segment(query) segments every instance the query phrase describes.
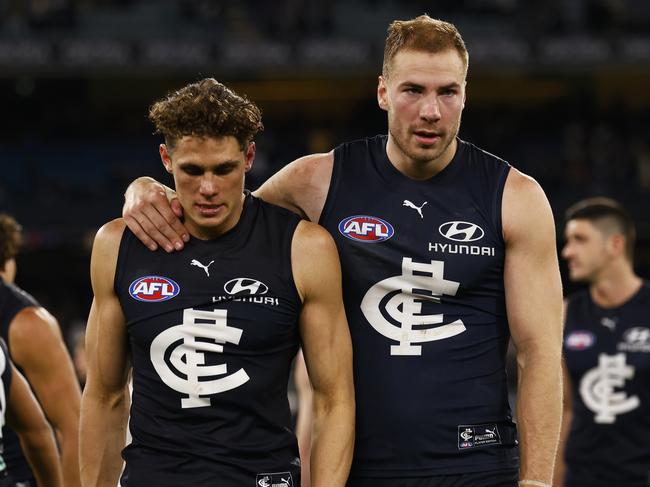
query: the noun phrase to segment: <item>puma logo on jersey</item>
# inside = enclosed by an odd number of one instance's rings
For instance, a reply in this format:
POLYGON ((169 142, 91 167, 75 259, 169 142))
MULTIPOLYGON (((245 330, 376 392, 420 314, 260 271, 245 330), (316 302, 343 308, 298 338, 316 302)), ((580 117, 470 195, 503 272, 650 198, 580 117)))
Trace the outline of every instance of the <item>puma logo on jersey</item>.
POLYGON ((427 204, 426 200, 421 206, 417 207, 415 204, 408 200, 404 200, 403 202, 403 206, 416 210, 422 219, 423 219, 423 217, 422 208, 427 204))
POLYGON ((192 259, 190 265, 199 267, 203 269, 208 277, 210 276, 208 268, 214 263, 214 260, 210 261, 211 262, 206 265, 204 265, 196 259, 192 259))
POLYGON ((273 473, 257 474, 257 485, 260 487, 294 487, 293 478, 290 472, 276 472, 278 473, 273 473))

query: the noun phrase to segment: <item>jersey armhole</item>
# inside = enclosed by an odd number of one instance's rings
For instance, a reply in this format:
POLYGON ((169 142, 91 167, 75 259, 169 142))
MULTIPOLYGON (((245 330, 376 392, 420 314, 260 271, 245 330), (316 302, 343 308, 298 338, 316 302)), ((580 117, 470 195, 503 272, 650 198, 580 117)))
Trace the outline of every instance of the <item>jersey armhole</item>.
POLYGON ((290 227, 288 234, 289 245, 287 245, 287 253, 286 258, 288 259, 289 267, 288 280, 290 283, 290 287, 299 308, 298 313, 299 314, 303 304, 301 296, 296 285, 292 255, 293 242, 298 226, 303 219, 297 215, 293 214, 296 218, 296 219, 290 227))
POLYGON ((120 297, 119 288, 123 285, 124 275, 124 270, 126 266, 122 265, 125 259, 134 236, 128 228, 125 228, 121 237, 118 253, 116 261, 116 266, 113 287, 116 296, 120 297))
POLYGON ((503 198, 506 180, 513 166, 504 161, 505 166, 504 170, 499 174, 499 178, 497 182, 494 201, 493 200, 493 205, 496 227, 496 233, 502 245, 506 245, 503 234, 502 209, 503 203, 503 198))
POLYGON ((342 152, 344 150, 344 146, 339 146, 334 149, 334 158, 331 178, 330 183, 324 205, 317 223, 323 226, 329 215, 332 209, 337 192, 339 183, 341 178, 342 152))

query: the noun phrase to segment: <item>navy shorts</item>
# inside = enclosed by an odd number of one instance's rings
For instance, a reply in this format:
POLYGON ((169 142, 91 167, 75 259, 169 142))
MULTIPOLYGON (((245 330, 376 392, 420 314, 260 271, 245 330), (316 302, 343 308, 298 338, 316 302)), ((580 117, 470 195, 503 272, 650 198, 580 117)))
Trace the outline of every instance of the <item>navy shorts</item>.
POLYGON ((348 480, 346 487, 517 487, 518 483, 518 469, 504 470, 448 475, 412 478, 384 478, 352 477, 348 480))

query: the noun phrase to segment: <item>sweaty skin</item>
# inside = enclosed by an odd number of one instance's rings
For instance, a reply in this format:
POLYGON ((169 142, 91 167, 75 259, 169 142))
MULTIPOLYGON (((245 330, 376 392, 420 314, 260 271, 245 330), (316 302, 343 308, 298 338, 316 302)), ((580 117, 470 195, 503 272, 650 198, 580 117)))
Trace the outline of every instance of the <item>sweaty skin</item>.
MULTIPOLYGON (((560 427, 562 396, 561 361, 562 327, 562 291, 555 242, 555 227, 550 206, 543 191, 537 182, 513 168, 509 173, 503 193, 502 223, 506 252, 504 278, 508 318, 512 340, 516 348, 519 377, 517 406, 518 416, 520 463, 520 478, 551 483, 560 427)), ((464 105, 467 67, 453 50, 436 53, 402 50, 395 55, 389 77, 379 77, 377 93, 378 105, 388 113, 388 158, 395 168, 411 179, 426 179, 440 172, 452 160, 457 148, 456 138, 464 105)), ((300 158, 285 166, 262 185, 254 194, 268 202, 287 208, 315 222, 319 221, 331 180, 333 164, 333 151, 300 158)), ((127 189, 124 213, 126 222, 139 239, 151 247, 161 245, 168 251, 181 247, 184 230, 168 203, 169 189, 151 179, 139 178, 127 189)))
MULTIPOLYGON (((302 302, 299 324, 303 352, 313 388, 313 443, 310 464, 311 480, 314 487, 344 487, 350 469, 354 440, 354 414, 355 410, 351 342, 342 299, 340 263, 333 239, 324 229, 304 220, 298 226, 292 239, 291 260, 294 281, 302 302)), ((120 240, 128 218, 108 222, 98 233, 92 253, 91 276, 95 297, 88 322, 88 378, 82 404, 81 437, 82 444, 81 471, 84 485, 113 487, 119 478, 121 463, 119 452, 123 444, 127 405, 126 382, 130 366, 127 360, 127 335, 124 316, 113 286, 120 240)), ((187 232, 196 238, 207 239, 216 238, 238 223, 242 211, 244 174, 251 166, 256 152, 252 143, 243 154, 234 136, 199 138, 186 135, 172 148, 161 145, 160 154, 165 168, 173 174, 180 201, 185 211, 187 232)))

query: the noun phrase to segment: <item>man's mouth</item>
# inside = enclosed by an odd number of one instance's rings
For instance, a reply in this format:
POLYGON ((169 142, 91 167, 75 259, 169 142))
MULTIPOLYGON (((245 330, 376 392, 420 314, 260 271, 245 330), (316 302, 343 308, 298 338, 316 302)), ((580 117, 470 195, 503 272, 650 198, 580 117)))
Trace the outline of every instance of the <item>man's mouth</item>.
POLYGON ((433 131, 421 130, 415 130, 414 133, 416 140, 422 144, 427 145, 435 144, 441 138, 441 134, 433 131))
POLYGON ((214 216, 219 212, 223 205, 219 204, 205 204, 195 203, 195 207, 202 216, 207 217, 214 216))

